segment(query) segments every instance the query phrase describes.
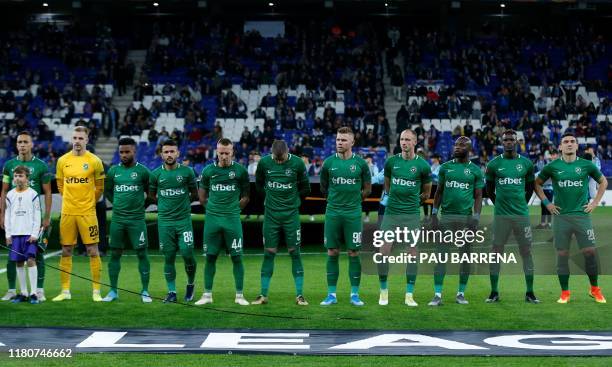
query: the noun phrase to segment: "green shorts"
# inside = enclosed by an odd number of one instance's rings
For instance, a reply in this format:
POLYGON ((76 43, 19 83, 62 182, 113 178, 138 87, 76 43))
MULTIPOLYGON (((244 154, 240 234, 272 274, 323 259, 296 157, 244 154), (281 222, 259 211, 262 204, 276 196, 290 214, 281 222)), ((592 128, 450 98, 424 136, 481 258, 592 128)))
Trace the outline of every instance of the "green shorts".
POLYGON ((166 223, 158 223, 158 232, 160 248, 161 252, 170 252, 178 250, 176 249, 182 250, 189 249, 193 250, 194 246, 194 241, 193 228, 191 218, 187 220, 178 221, 166 223))
POLYGON ((231 256, 237 256, 242 254, 243 244, 243 237, 242 226, 239 215, 232 218, 220 218, 207 215, 205 219, 204 228, 204 253, 208 255, 218 255, 222 246, 224 246, 231 256))
POLYGON ((555 215, 553 219, 552 227, 553 231, 553 236, 555 247, 559 250, 568 250, 570 247, 572 235, 576 237, 577 244, 580 249, 591 247, 595 247, 595 235, 591 219, 591 217, 587 215, 576 215, 572 216, 568 215, 555 215))
POLYGON ((128 242, 134 250, 148 248, 147 227, 144 220, 136 220, 129 222, 122 222, 117 220, 113 220, 110 225, 109 244, 109 248, 125 249, 128 242))
POLYGON ((297 210, 281 211, 274 211, 266 209, 264 214, 263 229, 263 242, 265 248, 278 248, 282 234, 284 237, 287 248, 299 248, 301 241, 301 232, 299 212, 297 210))
POLYGON ((403 230, 404 227, 410 230, 415 230, 421 228, 420 218, 419 214, 406 214, 402 215, 392 214, 385 214, 379 229, 386 231, 395 231, 395 229, 399 227, 403 230))
POLYGON ((525 216, 495 215, 493 221, 493 246, 505 246, 508 242, 511 233, 513 233, 516 241, 520 247, 531 246, 532 242, 532 232, 529 217, 525 216))
POLYGON ((443 242, 436 242, 436 251, 440 254, 451 252, 458 252, 460 253, 471 252, 471 247, 472 243, 463 238, 459 241, 459 232, 465 232, 468 228, 468 223, 469 215, 447 214, 443 214, 439 220, 439 230, 442 231, 443 242), (455 234, 451 237, 455 240, 452 242, 444 242, 448 236, 448 230, 455 234))
MULTIPOLYGON (((380 226, 380 230, 385 232, 390 231, 395 233, 397 229, 399 229, 402 240, 406 240, 404 237, 404 230, 410 231, 417 230, 421 228, 420 218, 419 214, 406 214, 402 215, 394 214, 385 214, 382 221, 380 226)), ((414 246, 410 243, 403 243, 395 244, 393 245, 400 245, 405 246, 409 245, 413 247, 418 246, 418 243, 414 246)), ((408 240, 413 239, 412 235, 407 235, 408 240)))
POLYGON ((469 215, 447 214, 443 214, 439 220, 440 230, 445 231, 454 231, 463 230, 467 229, 468 221, 470 217, 469 215))
POLYGON ((363 224, 362 226, 361 212, 359 215, 341 216, 326 214, 324 225, 324 244, 327 249, 335 249, 340 248, 342 244, 346 244, 347 250, 357 250, 361 249, 363 224))

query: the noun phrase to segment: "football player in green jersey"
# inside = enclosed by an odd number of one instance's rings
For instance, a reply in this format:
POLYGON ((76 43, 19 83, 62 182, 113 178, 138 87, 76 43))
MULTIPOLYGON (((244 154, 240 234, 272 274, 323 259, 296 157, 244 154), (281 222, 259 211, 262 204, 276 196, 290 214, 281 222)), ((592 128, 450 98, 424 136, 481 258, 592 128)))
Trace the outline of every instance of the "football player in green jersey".
POLYGON ((206 209, 206 216, 204 226, 204 251, 206 255, 206 260, 204 276, 205 288, 203 295, 195 304, 200 305, 208 304, 213 302, 212 294, 213 282, 216 270, 216 262, 220 252, 223 247, 230 253, 236 290, 235 303, 244 306, 250 305, 243 295, 244 269, 242 260, 243 244, 243 235, 239 212, 249 203, 249 178, 247 170, 241 165, 233 161, 233 145, 231 140, 224 138, 218 141, 216 150, 218 161, 205 167, 202 172, 198 192, 200 202, 206 209))
POLYGON ((252 304, 266 304, 268 300, 268 290, 274 267, 274 261, 282 234, 292 261, 292 272, 296 289, 296 304, 301 305, 309 305, 303 295, 303 287, 304 271, 300 255, 301 233, 299 213, 300 199, 306 196, 310 191, 310 186, 305 164, 302 159, 289 153, 286 142, 282 140, 275 140, 272 145, 271 154, 264 157, 259 161, 256 172, 256 186, 259 193, 265 195, 265 210, 263 227, 264 257, 261 269, 261 293, 252 304))
POLYGON ((111 255, 108 267, 111 289, 103 301, 110 302, 118 298, 118 292, 117 287, 119 274, 121 267, 120 260, 127 243, 136 251, 138 261, 138 269, 142 284, 141 299, 143 303, 151 303, 152 299, 148 292, 148 287, 150 275, 150 265, 147 253, 148 245, 147 230, 145 219, 146 197, 149 191, 149 170, 135 160, 136 148, 136 142, 130 138, 123 138, 118 142, 118 147, 121 163, 110 168, 105 181, 105 197, 113 204, 112 213, 112 220, 110 228, 110 243, 111 255))
POLYGON ((341 245, 346 244, 349 257, 349 273, 351 288, 350 303, 356 306, 364 305, 358 294, 361 276, 361 264, 359 256, 359 250, 361 246, 362 228, 361 214, 362 210, 362 201, 371 193, 371 177, 369 169, 364 159, 356 155, 351 151, 354 144, 354 134, 350 128, 344 127, 337 130, 336 143, 337 153, 325 159, 320 175, 320 182, 321 192, 327 196, 327 203, 324 227, 324 244, 328 251, 327 271, 328 295, 320 304, 326 306, 337 303, 336 288, 339 275, 339 249, 341 245))
MULTIPOLYGON (((519 155, 516 150, 517 142, 517 133, 512 130, 506 130, 502 136, 503 154, 498 156, 488 163, 486 170, 486 184, 488 196, 494 204, 493 240, 492 253, 502 253, 512 232, 519 246, 519 251, 523 261, 523 267, 526 283, 525 301, 536 304, 540 303, 533 291, 534 267, 531 253, 532 233, 529 218, 529 211, 527 205, 533 193, 534 183, 534 166, 530 160, 519 155)), ((501 264, 493 261, 490 265, 490 271, 491 293, 485 302, 490 303, 499 302, 498 282, 501 264)))
POLYGON ((573 133, 566 133, 562 136, 560 145, 561 157, 546 165, 539 174, 535 182, 535 191, 542 202, 554 216, 553 225, 553 236, 555 247, 557 251, 557 272, 562 292, 557 302, 564 304, 570 301, 569 278, 569 249, 572 236, 576 237, 577 244, 585 258, 585 271, 589 278, 591 286, 589 293, 598 303, 606 303, 605 299, 598 284, 598 266, 597 253, 595 245, 595 234, 591 220, 591 214, 601 200, 607 188, 607 180, 593 162, 577 157, 578 143, 573 133), (550 202, 545 195, 542 186, 548 179, 552 180, 554 193, 554 203, 550 202), (589 202, 589 178, 593 178, 599 185, 595 198, 589 202))
MULTIPOLYGON (((482 204, 482 190, 484 186, 483 175, 480 168, 469 160, 469 155, 472 150, 471 140, 467 137, 461 136, 456 141, 454 147, 454 159, 441 165, 439 173, 439 180, 434 199, 431 218, 432 226, 437 229, 438 227, 443 231, 464 231, 468 229, 473 231, 477 230, 482 204), (442 215, 442 219, 438 221, 438 209, 442 215)), ((446 268, 445 263, 437 263, 434 272, 434 296, 429 306, 439 306, 442 302, 442 289, 446 268)), ((468 282, 470 271, 470 264, 466 262, 461 262, 460 269, 459 286, 455 301, 459 304, 468 304, 464 293, 468 282)), ((471 244, 467 243, 459 249, 461 253, 469 253, 471 244)), ((445 244, 441 246, 449 246, 453 244, 445 244)), ((442 252, 448 249, 441 249, 442 252)))
MULTIPOLYGON (((382 231, 394 231, 399 227, 406 228, 410 231, 420 229, 420 203, 429 198, 431 190, 431 167, 421 156, 415 154, 415 147, 417 143, 417 136, 412 130, 408 129, 402 132, 400 136, 400 144, 402 152, 387 159, 384 170, 385 174, 384 187, 389 196, 381 227, 382 231)), ((406 268, 406 284, 405 305, 412 307, 418 306, 413 297, 414 287, 416 281, 417 263, 409 263, 406 268)), ((380 286, 379 305, 388 305, 388 296, 387 277, 389 266, 388 262, 379 262, 378 267, 380 286)), ((385 256, 390 255, 393 243, 382 245, 379 252, 385 256)), ((416 244, 409 244, 410 248, 403 250, 417 257, 417 249, 416 244)))
POLYGON ((193 228, 191 218, 191 202, 197 200, 197 189, 196 176, 194 170, 177 162, 180 153, 176 141, 168 140, 163 143, 161 148, 162 166, 154 170, 150 175, 149 192, 152 201, 157 202, 158 210, 158 230, 160 249, 164 255, 164 273, 168 290, 164 303, 177 302, 176 285, 176 273, 175 262, 178 249, 183 257, 187 276, 187 285, 184 299, 187 303, 193 299, 196 270, 196 261, 194 255, 194 243, 193 228))
MULTIPOLYGON (((33 144, 32 136, 26 130, 18 134, 16 143, 18 156, 6 162, 3 168, 2 187, 2 200, 0 200, 0 227, 4 228, 4 220, 5 198, 9 190, 13 188, 13 170, 18 166, 26 166, 30 171, 29 177, 30 181, 29 186, 33 189, 41 196, 44 194, 44 214, 42 220, 43 233, 47 233, 47 230, 50 226, 50 217, 52 201, 51 178, 47 164, 34 156, 32 152, 33 144)), ((39 301, 42 302, 46 300, 44 292, 45 268, 44 252, 46 249, 46 236, 39 243, 39 251, 37 251, 36 259, 38 272, 37 287, 36 295, 39 301)), ((7 292, 2 298, 3 301, 11 300, 17 295, 16 290, 16 263, 9 258, 7 265, 7 276, 9 288, 7 292)))

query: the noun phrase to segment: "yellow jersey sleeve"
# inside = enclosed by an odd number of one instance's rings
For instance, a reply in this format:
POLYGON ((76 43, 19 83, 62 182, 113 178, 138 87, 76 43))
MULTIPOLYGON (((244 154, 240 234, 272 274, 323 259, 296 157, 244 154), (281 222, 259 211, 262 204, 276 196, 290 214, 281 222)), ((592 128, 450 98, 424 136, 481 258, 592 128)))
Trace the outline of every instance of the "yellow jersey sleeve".
POLYGON ((103 164, 100 158, 92 154, 92 156, 95 160, 95 163, 93 164, 94 170, 95 180, 105 179, 105 173, 103 164))

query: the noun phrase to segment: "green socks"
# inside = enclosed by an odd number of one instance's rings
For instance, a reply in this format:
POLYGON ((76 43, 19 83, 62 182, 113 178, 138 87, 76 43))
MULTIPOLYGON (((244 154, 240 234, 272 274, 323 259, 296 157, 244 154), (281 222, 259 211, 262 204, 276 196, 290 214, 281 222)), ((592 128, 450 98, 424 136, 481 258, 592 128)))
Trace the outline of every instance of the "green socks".
POLYGON ((205 286, 205 292, 212 292, 213 284, 214 279, 216 271, 216 265, 217 255, 210 255, 206 254, 206 262, 204 274, 205 286))
POLYGON ((11 289, 16 289, 16 279, 17 275, 16 268, 16 262, 14 261, 9 260, 7 263, 7 272, 8 288, 11 289))
POLYGON ((557 272, 559 280, 560 285, 562 290, 569 290, 569 279, 570 275, 569 268, 569 256, 565 256, 557 255, 557 272))
POLYGON ((261 269, 261 295, 262 295, 267 297, 271 278, 273 274, 274 266, 275 253, 267 251, 264 251, 264 257, 261 269))
POLYGON ((115 250, 112 250, 111 257, 108 266, 109 275, 111 288, 112 291, 117 292, 118 280, 119 275, 121 268, 120 260, 122 254, 115 250))
POLYGON ((180 251, 184 261, 185 271, 188 279, 187 282, 189 284, 194 284, 197 267, 197 264, 193 254, 193 250, 189 249, 189 250, 180 251))
POLYGON ((37 288, 44 288, 45 272, 45 268, 46 270, 45 264, 44 253, 39 251, 36 256, 37 268, 38 275, 37 276, 37 288))
MULTIPOLYGON (((349 256, 349 274, 351 287, 358 289, 360 285, 361 275, 361 262, 359 256, 349 256)), ((352 293, 357 293, 356 291, 352 293)))
POLYGON ((176 255, 176 251, 169 251, 164 253, 164 274, 168 289, 169 292, 176 292, 176 286, 175 282, 176 278, 176 270, 175 265, 176 255))
POLYGON ((146 248, 140 249, 136 251, 138 259, 138 269, 141 279, 142 287, 142 291, 148 292, 148 288, 150 276, 150 264, 147 253, 147 249, 146 248))
POLYGON ((334 256, 328 255, 326 267, 327 271, 327 279, 328 289, 329 293, 335 293, 336 288, 339 276, 339 256, 334 256), (333 292, 329 291, 329 290, 333 289, 333 292))
POLYGON ((293 274, 296 290, 296 296, 303 295, 304 271, 300 253, 298 248, 297 250, 291 251, 290 253, 292 265, 292 276, 293 274))
POLYGON ((233 272, 235 283, 236 292, 238 293, 242 293, 243 288, 244 274, 244 269, 242 260, 240 255, 236 256, 231 256, 231 258, 233 265, 233 272))

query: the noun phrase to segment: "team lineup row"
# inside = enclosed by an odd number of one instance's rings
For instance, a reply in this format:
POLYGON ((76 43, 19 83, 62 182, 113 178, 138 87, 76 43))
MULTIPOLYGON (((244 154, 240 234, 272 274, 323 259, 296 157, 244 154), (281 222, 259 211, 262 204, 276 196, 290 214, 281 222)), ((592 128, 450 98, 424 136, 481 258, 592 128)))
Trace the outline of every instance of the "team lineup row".
MULTIPOLYGON (((195 305, 211 304, 217 257, 224 248, 231 256, 236 292, 235 303, 249 305, 243 294, 242 232, 240 213, 249 201, 248 176, 245 168, 233 161, 233 143, 227 139, 218 140, 216 152, 218 161, 205 167, 198 179, 192 168, 179 164, 179 147, 172 141, 164 142, 161 151, 163 165, 151 172, 135 161, 136 143, 130 139, 121 139, 119 143, 120 164, 111 167, 105 175, 101 160, 86 150, 88 130, 77 126, 72 137, 73 149, 58 160, 56 178, 63 199, 60 224, 61 260, 61 292, 53 301, 70 300, 70 273, 72 269, 72 250, 79 235, 86 246, 90 261, 94 301, 112 301, 118 298, 117 288, 121 257, 125 246, 130 245, 136 250, 142 286, 142 302, 152 302, 148 289, 150 267, 144 211, 149 203, 157 203, 159 244, 164 257, 164 274, 168 291, 164 302, 177 302, 175 261, 178 253, 183 257, 187 276, 185 302, 194 300, 196 268, 190 202, 197 199, 207 210, 204 232, 205 267, 204 272, 204 292, 195 305), (113 219, 110 230, 111 257, 108 266, 111 289, 105 298, 100 295, 100 259, 97 246, 99 235, 94 203, 104 194, 113 204, 113 219)), ((558 303, 569 302, 569 249, 571 237, 575 236, 584 257, 591 288, 589 292, 598 303, 606 302, 598 285, 597 255, 590 215, 600 201, 607 186, 606 179, 592 162, 576 157, 577 139, 570 134, 564 136, 559 147, 562 157, 550 163, 535 177, 532 162, 516 153, 517 135, 510 129, 503 134, 504 153, 489 162, 485 174, 467 158, 472 148, 470 139, 461 136, 454 144, 454 158, 441 166, 430 220, 433 227, 453 231, 478 227, 484 188, 495 205, 495 216, 498 222, 509 215, 516 219, 495 225, 492 252, 503 253, 505 243, 513 232, 519 245, 526 282, 525 301, 539 303, 533 291, 533 265, 527 203, 534 191, 551 212, 558 216, 553 225, 554 242, 557 250, 557 270, 562 291, 558 303), (541 186, 550 178, 555 192, 555 203, 549 202, 541 186), (598 194, 589 202, 588 189, 589 177, 599 182, 598 194)), ((321 190, 327 199, 324 230, 328 295, 320 304, 326 306, 337 303, 336 288, 339 276, 339 253, 342 246, 347 247, 351 288, 350 303, 356 306, 364 305, 359 295, 361 264, 359 256, 362 232, 361 203, 371 192, 371 177, 366 161, 351 152, 355 137, 349 128, 340 128, 336 136, 336 153, 325 160, 321 173, 321 190)), ((38 261, 38 282, 36 290, 31 276, 30 302, 35 303, 45 299, 40 281, 41 257, 33 245, 41 236, 33 228, 48 228, 50 201, 49 175, 31 154, 31 136, 20 133, 17 143, 20 156, 6 163, 3 172, 2 218, 15 218, 3 222, 12 251, 9 261, 15 263, 21 286, 21 295, 16 294, 14 279, 9 278, 9 291, 5 297, 18 302, 27 300, 24 261, 34 272, 38 261), (15 198, 27 192, 29 182, 30 197, 45 193, 45 212, 41 222, 40 209, 31 208, 30 212, 14 208, 15 198)), ((282 235, 290 255, 298 305, 308 305, 303 293, 304 271, 300 255, 300 225, 298 209, 302 198, 311 191, 303 160, 288 153, 286 142, 274 141, 271 155, 261 158, 256 173, 256 187, 264 197, 264 255, 261 271, 261 293, 251 304, 266 304, 275 256, 282 235)), ((424 159, 415 154, 416 136, 410 129, 400 135, 401 153, 387 159, 384 170, 384 191, 389 196, 380 229, 390 230, 401 224, 418 228, 420 204, 431 195, 431 168, 424 159)), ((443 263, 434 270, 434 296, 429 306, 442 305, 442 287, 446 269, 443 263)), ((417 273, 416 264, 408 264, 405 305, 418 306, 413 297, 417 273)), ((388 263, 378 264, 380 287, 379 304, 388 305, 388 263)), ((471 268, 465 262, 461 265, 456 303, 467 304, 465 293, 471 268)), ((491 292, 486 302, 498 302, 499 265, 491 264, 491 292)), ((384 255, 390 255, 393 243, 386 243, 378 250, 384 255)), ((460 249, 469 253, 470 245, 460 249)))

